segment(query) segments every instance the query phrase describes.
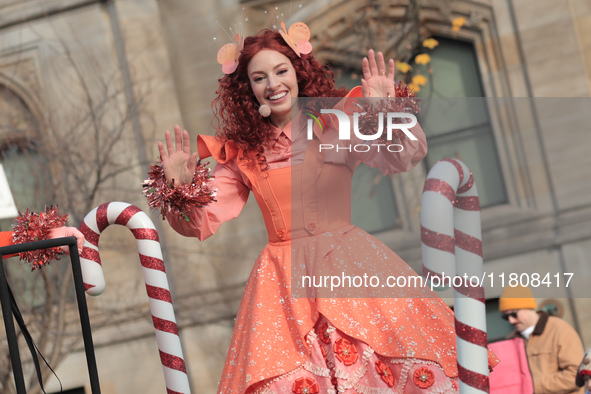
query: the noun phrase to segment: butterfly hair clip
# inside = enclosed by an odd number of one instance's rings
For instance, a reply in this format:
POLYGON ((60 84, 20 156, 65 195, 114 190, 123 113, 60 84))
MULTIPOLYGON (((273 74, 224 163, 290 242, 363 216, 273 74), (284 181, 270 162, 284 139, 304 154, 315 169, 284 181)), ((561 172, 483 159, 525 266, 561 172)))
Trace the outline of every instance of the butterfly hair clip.
POLYGON ((235 43, 228 43, 222 46, 219 50, 217 54, 217 59, 218 63, 222 65, 222 71, 226 74, 231 74, 237 69, 238 65, 238 60, 240 53, 244 46, 244 35, 239 35, 237 32, 234 37, 235 43))
POLYGON ((279 30, 279 32, 288 45, 290 46, 299 57, 301 57, 301 54, 309 54, 312 50, 312 46, 309 40, 311 36, 310 29, 305 23, 301 22, 296 22, 290 26, 289 30, 287 30, 284 22, 282 20, 281 24, 282 30, 279 30))
MULTIPOLYGON (((282 28, 279 32, 285 41, 294 51, 299 58, 303 54, 309 54, 312 50, 312 46, 309 40, 311 36, 310 30, 306 24, 302 22, 297 22, 291 25, 288 31, 284 22, 280 22, 282 28)), ((222 71, 226 74, 231 74, 238 68, 238 59, 241 51, 244 47, 244 35, 240 35, 236 33, 234 36, 234 43, 227 43, 220 48, 217 54, 217 62, 222 65, 222 71)))

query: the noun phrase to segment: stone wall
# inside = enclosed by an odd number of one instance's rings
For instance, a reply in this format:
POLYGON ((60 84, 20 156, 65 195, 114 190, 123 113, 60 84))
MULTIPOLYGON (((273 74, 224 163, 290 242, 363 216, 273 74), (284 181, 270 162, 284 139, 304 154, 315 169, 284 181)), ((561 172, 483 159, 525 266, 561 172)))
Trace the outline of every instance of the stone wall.
MULTIPOLYGON (((590 281, 591 229, 590 183, 585 180, 591 164, 591 141, 584 123, 590 93, 591 41, 591 2, 583 0, 513 0, 451 1, 424 1, 425 30, 452 37, 450 19, 465 14, 472 22, 455 37, 474 43, 487 96, 501 98, 499 121, 495 134, 511 202, 482 211, 486 269, 526 272, 575 272, 572 288, 553 295, 564 306, 566 319, 579 329, 587 347, 591 342, 591 331, 585 328, 591 320, 589 298, 577 297, 590 281)), ((249 35, 267 26, 275 5, 286 14, 291 2, 219 0, 16 1, 0 0, 0 83, 13 87, 42 125, 48 113, 59 114, 55 122, 65 122, 72 107, 64 104, 64 97, 74 97, 67 78, 76 72, 62 60, 64 41, 85 72, 114 77, 122 90, 121 103, 140 96, 144 102, 127 127, 117 154, 139 165, 115 178, 100 191, 96 203, 122 199, 146 209, 140 190, 149 163, 157 158, 156 141, 162 139, 163 131, 178 124, 189 130, 193 144, 197 134, 213 134, 211 105, 222 69, 215 60, 218 47, 230 40, 221 29, 236 25, 249 35)), ((183 344, 194 393, 214 393, 221 373, 241 293, 253 263, 266 240, 264 225, 253 198, 239 218, 223 226, 219 233, 204 242, 179 236, 155 215, 172 284, 183 344)), ((101 384, 104 393, 161 393, 164 385, 133 239, 126 229, 109 229, 101 243, 108 290, 103 296, 89 301, 92 309, 101 384)), ((319 59, 332 57, 328 37, 352 43, 361 42, 344 28, 349 16, 364 9, 365 0, 292 2, 292 15, 285 20, 303 20, 311 26, 319 59)), ((407 227, 378 236, 419 270, 421 261, 417 217, 414 211, 407 227)), ((65 388, 88 385, 83 353, 77 350, 56 369, 65 388)), ((395 179, 395 185, 403 185, 408 176, 423 179, 424 169, 395 179)), ((392 9, 407 4, 401 0, 388 2, 392 9)), ((499 292, 490 288, 487 297, 499 297, 499 292)), ((57 382, 50 380, 49 390, 57 389, 57 382)))

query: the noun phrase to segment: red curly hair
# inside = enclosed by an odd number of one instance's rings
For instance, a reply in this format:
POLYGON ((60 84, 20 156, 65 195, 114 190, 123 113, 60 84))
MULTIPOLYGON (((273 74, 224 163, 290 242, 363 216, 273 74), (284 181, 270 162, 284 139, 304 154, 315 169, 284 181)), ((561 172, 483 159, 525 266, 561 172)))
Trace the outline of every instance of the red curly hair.
POLYGON ((222 141, 232 140, 240 148, 244 151, 246 156, 256 155, 257 160, 265 169, 264 147, 269 145, 272 128, 270 120, 261 116, 258 111, 258 103, 251 88, 247 72, 247 68, 250 61, 256 54, 262 50, 268 49, 277 51, 289 58, 296 72, 300 97, 344 97, 347 93, 347 89, 335 87, 334 73, 327 67, 322 65, 311 55, 302 54, 300 58, 287 44, 279 33, 271 30, 263 30, 257 35, 246 38, 238 60, 239 64, 236 71, 219 79, 220 84, 217 92, 217 96, 212 103, 214 118, 213 124, 217 131, 216 136, 222 141))

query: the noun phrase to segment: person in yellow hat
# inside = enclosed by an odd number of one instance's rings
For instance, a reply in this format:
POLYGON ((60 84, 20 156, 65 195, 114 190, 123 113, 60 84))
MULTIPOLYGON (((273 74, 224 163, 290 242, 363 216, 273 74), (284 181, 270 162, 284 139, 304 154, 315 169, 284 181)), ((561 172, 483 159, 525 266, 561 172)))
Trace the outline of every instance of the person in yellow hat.
POLYGON ((548 394, 569 393, 584 394, 584 389, 577 387, 575 380, 580 362, 584 354, 584 350, 581 339, 575 330, 566 322, 558 317, 550 316, 544 312, 536 312, 537 304, 530 287, 505 287, 499 301, 499 308, 503 318, 511 323, 515 329, 508 338, 519 337, 524 339, 528 361, 534 385, 534 394, 548 394))

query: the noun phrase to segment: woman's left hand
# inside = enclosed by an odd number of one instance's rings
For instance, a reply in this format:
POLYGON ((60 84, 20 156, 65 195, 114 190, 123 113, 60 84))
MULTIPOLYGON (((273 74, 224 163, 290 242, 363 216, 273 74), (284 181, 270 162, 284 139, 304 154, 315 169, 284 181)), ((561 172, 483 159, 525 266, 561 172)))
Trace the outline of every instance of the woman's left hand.
MULTIPOLYGON (((78 252, 82 253, 83 248, 85 239, 84 235, 75 227, 58 227, 60 228, 55 228, 50 231, 50 239, 57 238, 73 236, 76 237, 77 243, 78 252)), ((70 254, 68 245, 59 247, 68 255, 70 254)))
POLYGON ((395 64, 393 59, 389 59, 387 70, 383 54, 380 52, 377 53, 377 61, 373 50, 369 49, 368 56, 362 60, 363 79, 361 80, 362 84, 362 93, 364 97, 395 97, 395 87, 394 83, 395 69, 395 64))

